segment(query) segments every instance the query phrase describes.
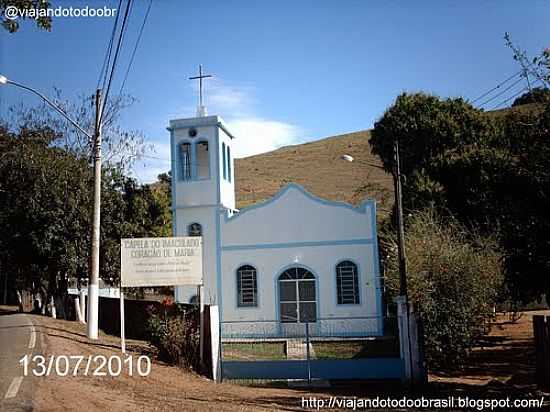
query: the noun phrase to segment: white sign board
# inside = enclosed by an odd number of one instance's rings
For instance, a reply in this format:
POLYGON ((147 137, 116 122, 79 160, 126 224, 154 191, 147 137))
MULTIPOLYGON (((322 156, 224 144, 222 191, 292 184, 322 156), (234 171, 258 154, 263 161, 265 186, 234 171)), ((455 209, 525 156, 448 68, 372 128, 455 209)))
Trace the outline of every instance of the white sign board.
POLYGON ((147 238, 121 239, 121 287, 145 287, 187 285, 201 285, 203 272, 202 261, 202 237, 166 237, 162 238, 147 238))

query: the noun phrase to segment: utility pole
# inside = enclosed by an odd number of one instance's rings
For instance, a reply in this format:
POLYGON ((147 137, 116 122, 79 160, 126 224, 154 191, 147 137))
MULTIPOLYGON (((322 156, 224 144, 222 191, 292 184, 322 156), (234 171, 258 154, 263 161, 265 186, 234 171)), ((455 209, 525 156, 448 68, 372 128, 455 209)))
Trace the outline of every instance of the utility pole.
POLYGON ((411 341, 410 326, 411 328, 410 317, 410 307, 408 298, 407 275, 404 227, 403 216, 402 193, 402 182, 399 145, 399 137, 394 137, 394 159, 395 163, 394 178, 394 184, 396 208, 398 232, 398 252, 400 279, 400 294, 399 298, 402 308, 401 315, 404 315, 405 332, 400 339, 406 339, 406 346, 408 354, 406 361, 410 372, 410 382, 414 384, 414 369, 412 353, 413 346, 411 341))
MULTIPOLYGON (((7 305, 7 299, 8 293, 7 295, 8 289, 8 272, 6 271, 4 275, 5 276, 4 283, 3 300, 3 304, 6 305, 7 305)), ((1 274, 1 269, 0 271, 1 274)), ((0 267, 1 268, 1 265, 0 267)))
POLYGON ((408 305, 407 278, 405 243, 402 198, 401 172, 400 163, 399 142, 399 138, 394 138, 394 153, 395 161, 394 184, 394 189, 395 193, 398 233, 398 249, 399 261, 400 283, 400 295, 405 297, 405 298, 408 305))
POLYGON ((100 225, 101 182, 101 131, 102 103, 101 90, 97 88, 95 98, 96 114, 94 138, 93 145, 94 167, 93 216, 91 246, 91 269, 89 277, 88 290, 88 311, 87 334, 88 338, 93 339, 98 339, 98 322, 99 300, 99 269, 100 225))

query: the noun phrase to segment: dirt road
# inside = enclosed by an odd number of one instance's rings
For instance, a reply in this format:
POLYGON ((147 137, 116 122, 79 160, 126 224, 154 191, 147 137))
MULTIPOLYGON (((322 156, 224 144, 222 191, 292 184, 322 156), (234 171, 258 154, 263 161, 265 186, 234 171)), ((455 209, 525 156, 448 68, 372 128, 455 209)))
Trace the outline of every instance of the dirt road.
MULTIPOLYGON (((57 376, 54 372, 47 377, 35 378, 37 384, 32 393, 32 404, 21 404, 42 411, 104 411, 108 410, 133 411, 213 411, 239 411, 304 410, 301 398, 339 396, 373 397, 378 396, 400 398, 407 393, 398 383, 357 383, 316 390, 283 387, 279 388, 253 387, 226 383, 218 384, 195 374, 155 361, 148 377, 133 376, 123 373, 118 377, 102 376, 84 376, 82 369, 74 376, 57 376)), ((420 393, 409 393, 408 397, 428 396, 438 398, 454 395, 482 398, 522 397, 539 398, 544 395, 550 408, 550 393, 541 392, 534 383, 534 371, 531 320, 532 313, 528 313, 514 324, 505 317, 500 317, 482 346, 475 349, 470 363, 463 371, 430 375, 430 384, 420 393)), ((37 335, 36 343, 45 357, 78 355, 84 357, 100 355, 107 357, 120 355, 119 338, 101 333, 98 342, 86 339, 85 326, 78 323, 33 315, 25 315, 26 319, 32 322, 37 335)), ((21 318, 14 317, 10 327, 19 325, 25 332, 19 337, 10 338, 19 346, 28 344, 30 336, 21 318)), ((148 353, 148 346, 142 341, 128 341, 129 353, 135 357, 148 353)), ((20 390, 25 391, 25 380, 20 390)), ((2 391, 6 385, 2 380, 2 391)))

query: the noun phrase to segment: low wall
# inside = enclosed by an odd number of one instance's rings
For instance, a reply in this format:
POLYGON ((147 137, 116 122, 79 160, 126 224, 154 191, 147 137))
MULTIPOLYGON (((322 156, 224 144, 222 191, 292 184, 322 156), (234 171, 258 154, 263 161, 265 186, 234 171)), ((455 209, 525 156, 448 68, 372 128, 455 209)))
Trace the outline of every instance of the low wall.
MULTIPOLYGON (((160 310, 161 303, 157 301, 152 301, 125 299, 125 314, 126 320, 125 327, 126 339, 139 339, 144 340, 147 338, 146 329, 146 322, 148 318, 147 309, 152 307, 160 310)), ((116 298, 99 297, 99 328, 106 333, 111 335, 120 336, 120 300, 116 298)), ((76 316, 74 303, 75 295, 69 295, 68 303, 66 307, 66 319, 71 320, 76 320, 76 316)))

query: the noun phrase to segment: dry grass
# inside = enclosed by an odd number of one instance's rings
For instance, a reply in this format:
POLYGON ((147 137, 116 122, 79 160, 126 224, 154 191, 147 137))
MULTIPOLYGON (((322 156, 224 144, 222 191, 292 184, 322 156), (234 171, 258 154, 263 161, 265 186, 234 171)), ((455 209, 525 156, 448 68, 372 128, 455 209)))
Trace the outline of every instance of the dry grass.
POLYGON ((369 130, 352 133, 328 138, 304 144, 284 147, 271 152, 236 160, 235 180, 236 184, 237 208, 242 208, 269 198, 278 192, 282 187, 291 182, 300 184, 307 190, 321 198, 358 204, 366 198, 377 199, 379 211, 383 214, 391 208, 393 201, 391 176, 382 170, 380 160, 370 152, 369 140, 370 134, 369 130), (351 163, 340 159, 343 154, 351 155, 355 160, 351 163))

